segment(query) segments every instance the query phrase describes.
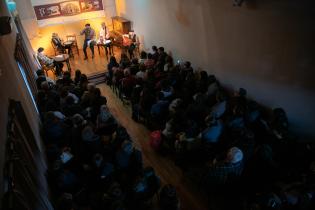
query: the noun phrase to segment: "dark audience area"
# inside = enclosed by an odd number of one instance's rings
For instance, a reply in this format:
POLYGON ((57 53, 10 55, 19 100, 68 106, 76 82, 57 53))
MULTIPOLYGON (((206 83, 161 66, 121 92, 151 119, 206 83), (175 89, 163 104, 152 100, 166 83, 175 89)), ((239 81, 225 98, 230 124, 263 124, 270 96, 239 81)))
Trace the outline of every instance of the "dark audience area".
MULTIPOLYGON (((222 87, 216 77, 207 71, 193 69, 191 62, 176 63, 163 47, 152 46, 152 53, 140 52, 140 58, 130 58, 123 53, 119 62, 112 56, 107 68, 106 82, 124 105, 131 107, 131 117, 135 123, 142 123, 151 131, 149 143, 153 151, 174 161, 177 166, 181 168, 186 178, 196 186, 207 197, 210 209, 241 209, 256 210, 279 209, 283 210, 300 209, 315 209, 315 143, 304 142, 291 132, 288 118, 283 108, 267 108, 247 96, 248 89, 240 88, 235 92, 222 87)), ((38 90, 37 102, 43 123, 43 131, 49 168, 47 175, 56 210, 87 209, 95 210, 150 209, 173 210, 180 209, 180 199, 174 186, 162 183, 152 167, 143 165, 141 150, 133 146, 133 141, 128 132, 111 113, 107 105, 107 100, 98 87, 88 81, 88 77, 77 70, 73 80, 68 72, 55 82, 46 78, 43 71, 39 69, 37 82, 38 90)))

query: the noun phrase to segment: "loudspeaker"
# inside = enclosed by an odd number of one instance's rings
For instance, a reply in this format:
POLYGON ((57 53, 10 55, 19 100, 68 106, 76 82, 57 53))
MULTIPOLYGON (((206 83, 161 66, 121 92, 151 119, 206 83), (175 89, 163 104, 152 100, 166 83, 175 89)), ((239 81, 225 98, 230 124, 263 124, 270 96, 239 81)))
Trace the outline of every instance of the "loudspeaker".
POLYGON ((1 16, 0 19, 0 36, 5 35, 11 33, 11 25, 10 23, 11 17, 7 16, 1 16))

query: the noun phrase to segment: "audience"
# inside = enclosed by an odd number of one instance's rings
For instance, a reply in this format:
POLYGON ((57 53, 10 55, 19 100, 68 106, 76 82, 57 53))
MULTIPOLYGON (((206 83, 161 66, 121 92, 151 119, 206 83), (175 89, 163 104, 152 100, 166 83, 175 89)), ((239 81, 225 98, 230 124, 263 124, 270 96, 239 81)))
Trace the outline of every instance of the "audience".
MULTIPOLYGON (((291 183, 296 180, 300 181, 301 186, 298 191, 298 195, 289 190, 282 190, 286 195, 286 206, 281 202, 283 209, 300 206, 304 201, 301 196, 308 194, 306 205, 314 206, 314 176, 308 167, 315 159, 310 147, 298 150, 295 137, 290 133, 288 119, 284 110, 280 108, 274 109, 271 120, 265 116, 262 108, 254 101, 247 97, 247 90, 241 88, 231 97, 228 91, 221 87, 215 76, 203 71, 193 69, 189 61, 174 66, 172 56, 164 52, 164 48, 152 46, 153 54, 142 52, 140 60, 133 58, 131 62, 126 54, 122 54, 119 64, 112 56, 108 66, 107 82, 122 100, 131 100, 132 119, 145 125, 160 137, 157 151, 171 153, 177 165, 181 167, 187 175, 199 171, 190 179, 200 184, 208 192, 216 192, 216 188, 226 193, 237 192, 234 196, 238 199, 263 208, 268 205, 260 200, 260 196, 282 195, 275 187, 281 182, 291 183), (298 154, 304 150, 308 152, 310 159, 306 160, 298 154), (303 166, 295 162, 294 158, 306 162, 303 166), (293 168, 298 168, 301 173, 297 173, 293 168), (307 175, 301 176, 302 172, 307 175)), ((152 167, 143 168, 142 153, 134 145, 127 131, 111 113, 106 99, 95 85, 88 82, 87 76, 76 70, 74 82, 68 72, 54 84, 49 82, 42 71, 38 71, 37 85, 39 89, 37 101, 43 124, 49 167, 48 179, 55 195, 59 197, 56 209, 71 209, 74 205, 93 209, 149 209, 154 195, 159 192, 158 204, 160 209, 180 209, 180 203, 174 186, 166 185, 160 189, 160 180, 152 167)))

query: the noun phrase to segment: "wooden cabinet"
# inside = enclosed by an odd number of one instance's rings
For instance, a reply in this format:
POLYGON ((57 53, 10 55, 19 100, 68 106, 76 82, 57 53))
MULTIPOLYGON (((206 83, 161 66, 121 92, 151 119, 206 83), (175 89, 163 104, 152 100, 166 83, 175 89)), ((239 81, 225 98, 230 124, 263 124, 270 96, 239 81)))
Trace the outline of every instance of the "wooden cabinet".
POLYGON ((117 16, 113 17, 112 18, 113 30, 124 34, 128 34, 130 32, 131 28, 131 22, 128 20, 124 18, 117 16))

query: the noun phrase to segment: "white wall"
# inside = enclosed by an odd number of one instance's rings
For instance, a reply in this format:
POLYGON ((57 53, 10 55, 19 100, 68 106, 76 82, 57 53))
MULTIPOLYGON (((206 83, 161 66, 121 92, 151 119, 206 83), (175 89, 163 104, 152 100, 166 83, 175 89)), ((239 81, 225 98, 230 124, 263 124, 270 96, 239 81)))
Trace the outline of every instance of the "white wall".
POLYGON ((224 85, 234 88, 243 87, 247 89, 250 97, 271 108, 282 106, 286 110, 294 132, 298 133, 303 139, 315 138, 315 85, 313 81, 315 62, 315 56, 314 49, 315 45, 314 8, 314 2, 306 0, 299 1, 293 0, 267 0, 263 1, 253 0, 246 3, 241 7, 232 7, 232 0, 116 0, 117 14, 131 20, 135 31, 144 41, 144 48, 148 49, 153 45, 162 46, 171 51, 176 59, 189 60, 193 63, 195 67, 200 67, 217 76, 224 85))

